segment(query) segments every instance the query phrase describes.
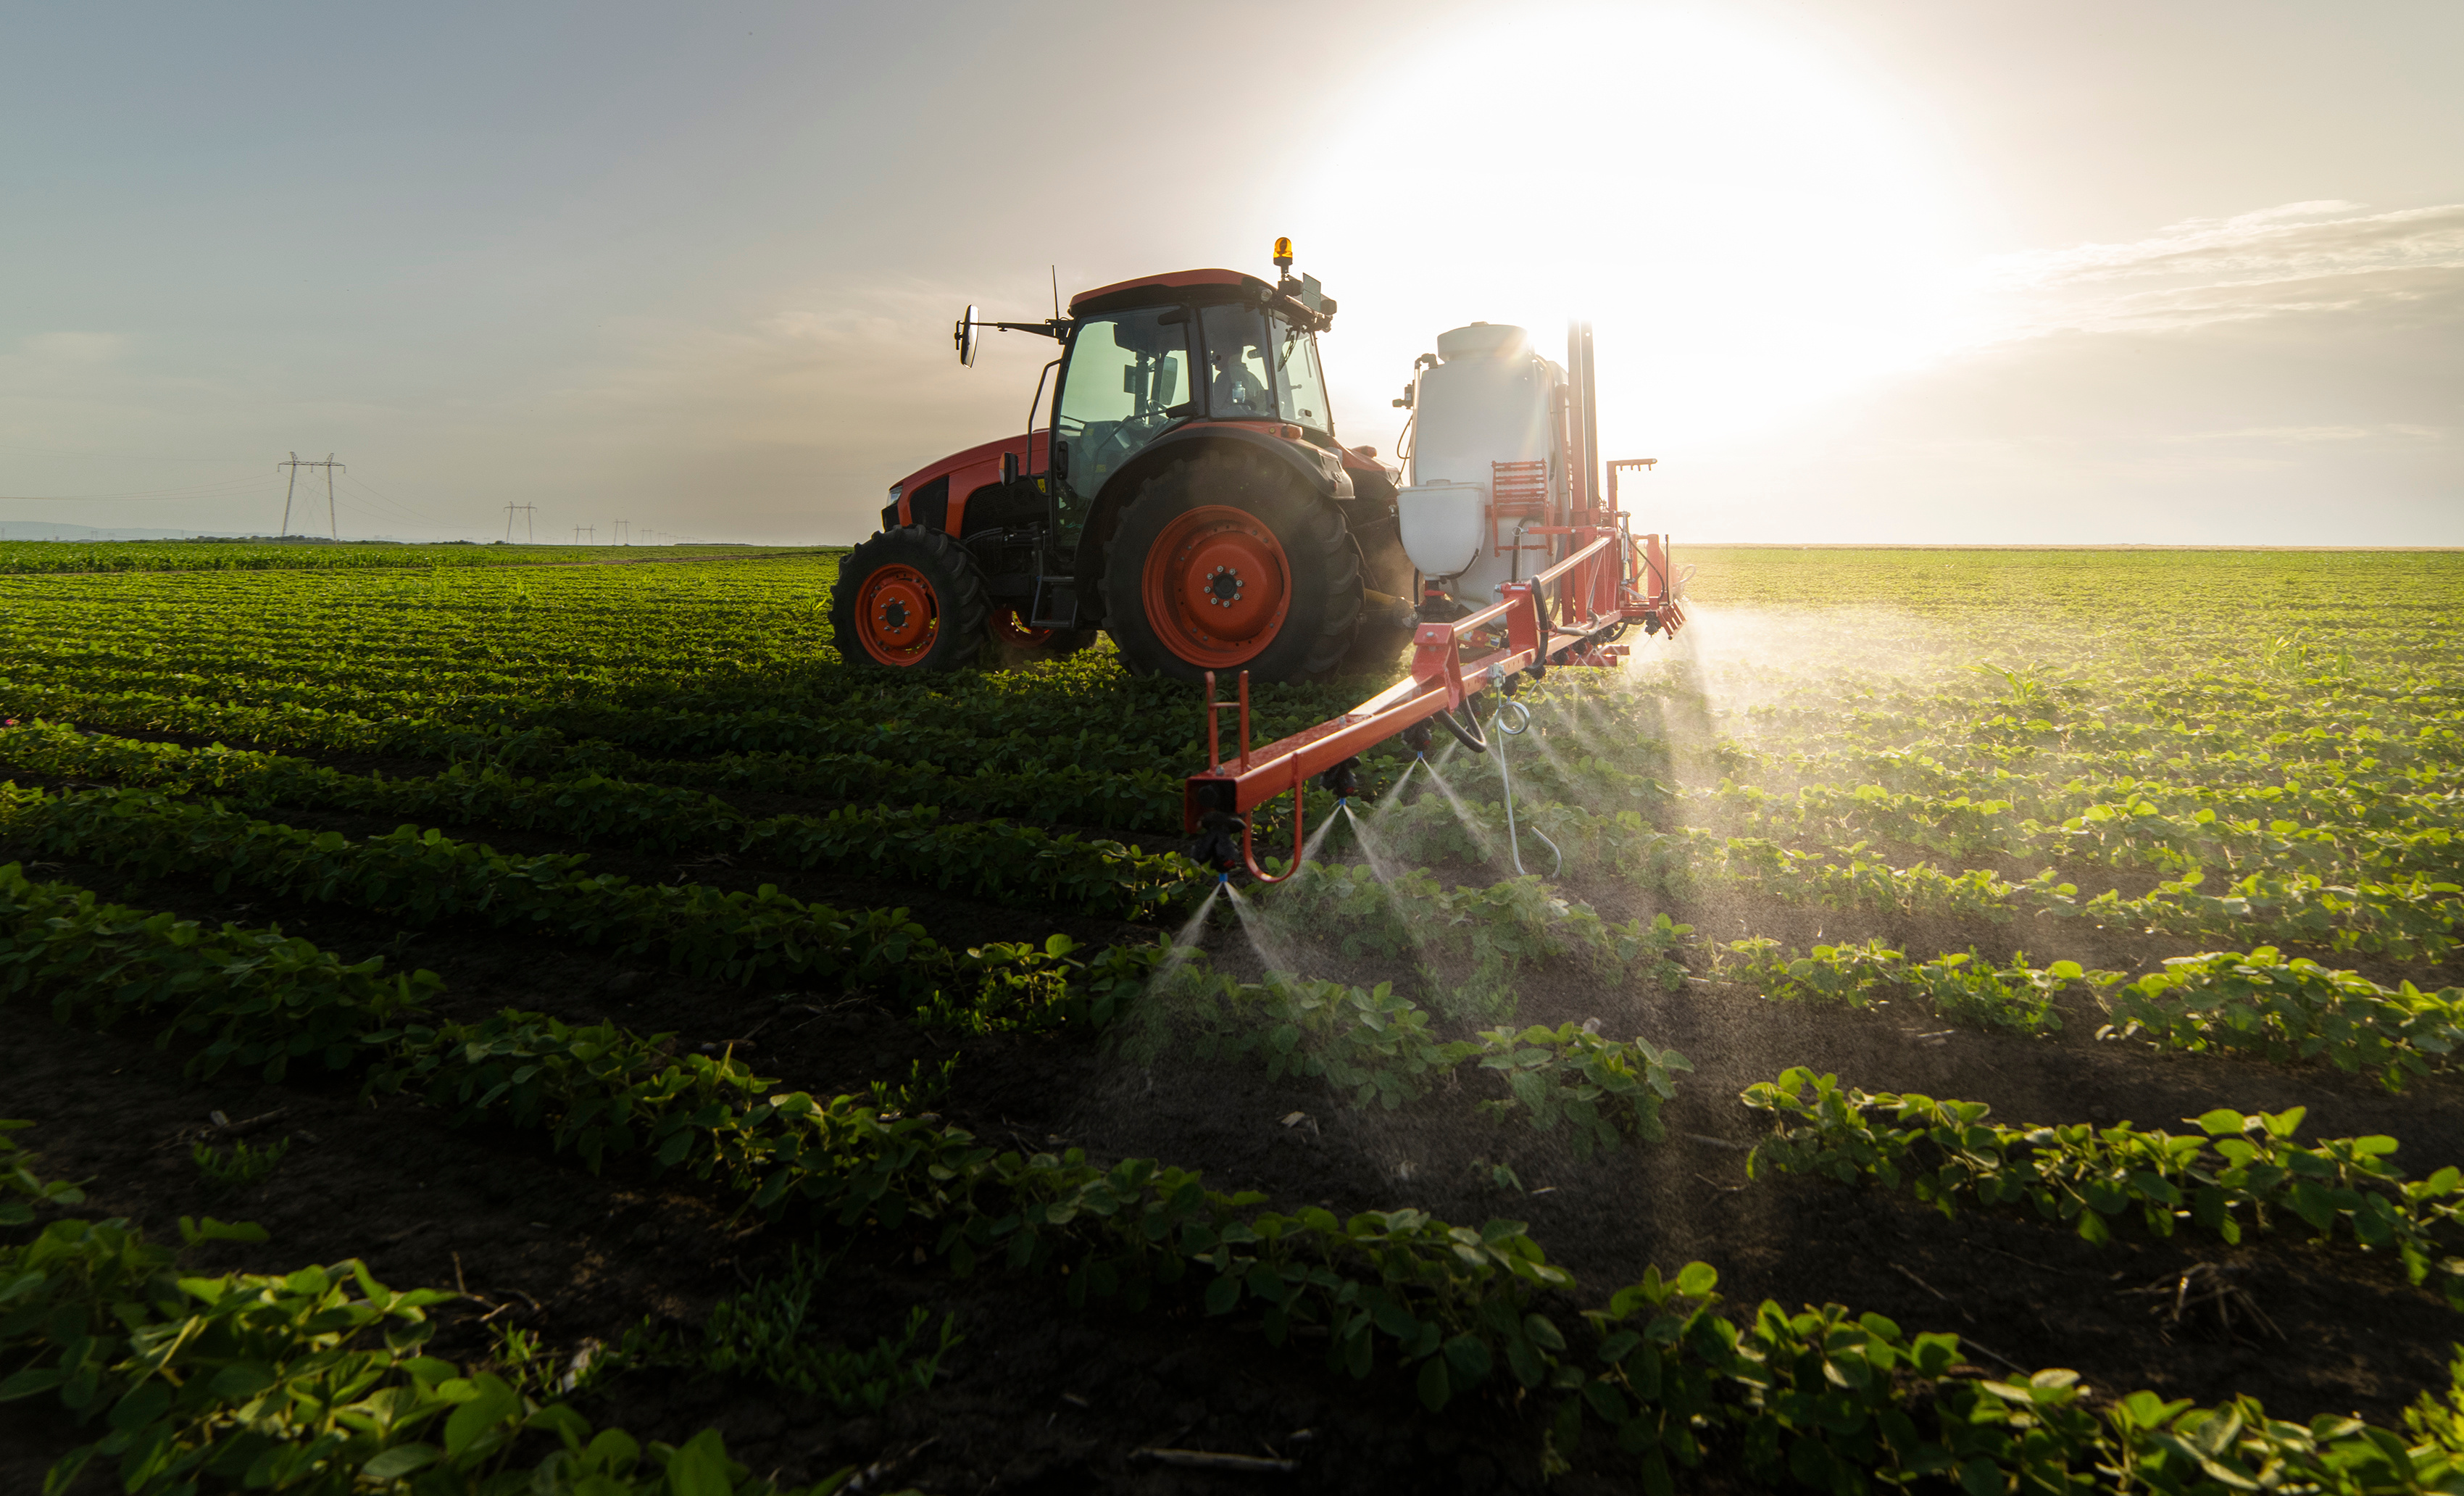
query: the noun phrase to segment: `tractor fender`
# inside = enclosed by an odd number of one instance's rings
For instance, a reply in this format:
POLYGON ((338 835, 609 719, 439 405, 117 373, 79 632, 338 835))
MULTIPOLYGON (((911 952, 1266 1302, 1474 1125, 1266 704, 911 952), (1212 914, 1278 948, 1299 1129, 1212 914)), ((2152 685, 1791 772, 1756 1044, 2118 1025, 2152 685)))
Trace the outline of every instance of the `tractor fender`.
POLYGON ((1353 479, 1340 453, 1282 436, 1280 422, 1195 422, 1165 431, 1124 463, 1100 488, 1078 541, 1072 563, 1081 627, 1090 627, 1102 621, 1103 561, 1122 515, 1149 478, 1175 462, 1195 455, 1211 444, 1235 444, 1264 451, 1293 468, 1321 497, 1346 503, 1354 497, 1353 479))

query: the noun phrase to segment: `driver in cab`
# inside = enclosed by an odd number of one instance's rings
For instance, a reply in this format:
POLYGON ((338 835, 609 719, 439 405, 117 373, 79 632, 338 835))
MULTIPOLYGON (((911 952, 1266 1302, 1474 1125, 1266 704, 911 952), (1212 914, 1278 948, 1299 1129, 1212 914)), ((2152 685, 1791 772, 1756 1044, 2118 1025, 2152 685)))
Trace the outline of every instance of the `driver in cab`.
POLYGON ((1264 359, 1254 347, 1244 347, 1238 353, 1227 350, 1215 350, 1212 355, 1216 366, 1209 391, 1211 414, 1217 418, 1243 416, 1272 418, 1271 395, 1263 372, 1264 359))

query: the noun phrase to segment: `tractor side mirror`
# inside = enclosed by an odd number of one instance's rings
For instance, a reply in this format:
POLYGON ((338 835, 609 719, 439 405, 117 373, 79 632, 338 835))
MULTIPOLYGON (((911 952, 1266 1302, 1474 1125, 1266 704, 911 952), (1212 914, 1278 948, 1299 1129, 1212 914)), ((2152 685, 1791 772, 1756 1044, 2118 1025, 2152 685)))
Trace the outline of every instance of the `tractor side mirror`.
POLYGON ((978 305, 968 304, 963 317, 954 328, 954 341, 961 366, 972 366, 977 355, 979 339, 978 305))
POLYGON ((1005 487, 1014 485, 1018 482, 1020 474, 1020 460, 1018 452, 1005 451, 1001 457, 1001 480, 1005 487))

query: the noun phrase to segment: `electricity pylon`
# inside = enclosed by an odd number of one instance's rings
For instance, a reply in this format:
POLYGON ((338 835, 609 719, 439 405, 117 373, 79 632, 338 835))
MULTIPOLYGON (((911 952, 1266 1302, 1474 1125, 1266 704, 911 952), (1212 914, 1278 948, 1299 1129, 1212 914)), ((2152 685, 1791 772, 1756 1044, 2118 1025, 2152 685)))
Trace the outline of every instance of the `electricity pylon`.
POLYGON ((275 464, 291 470, 286 489, 286 502, 281 535, 286 539, 297 471, 301 467, 323 468, 327 473, 329 495, 329 534, 332 539, 339 540, 333 484, 334 472, 338 467, 346 471, 346 465, 336 463, 332 452, 323 461, 306 461, 298 459, 295 450, 287 462, 275 464))

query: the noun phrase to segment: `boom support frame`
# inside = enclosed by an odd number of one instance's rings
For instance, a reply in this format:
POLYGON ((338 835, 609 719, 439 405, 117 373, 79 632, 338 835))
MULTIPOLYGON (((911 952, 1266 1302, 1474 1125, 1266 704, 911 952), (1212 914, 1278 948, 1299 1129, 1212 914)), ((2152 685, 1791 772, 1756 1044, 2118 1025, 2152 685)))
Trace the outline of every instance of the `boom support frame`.
POLYGON ((1552 666, 1607 667, 1622 661, 1629 648, 1615 642, 1627 627, 1639 622, 1649 634, 1673 633, 1684 624, 1681 579, 1672 570, 1664 535, 1633 536, 1621 513, 1593 509, 1594 523, 1528 529, 1525 534, 1568 537, 1570 555, 1529 579, 1503 584, 1501 601, 1458 620, 1419 624, 1410 676, 1338 716, 1262 747, 1250 746, 1247 671, 1241 671, 1237 701, 1218 701, 1215 672, 1206 673, 1208 767, 1185 779, 1184 830, 1227 829, 1221 817, 1239 821, 1241 862, 1252 876, 1265 882, 1290 876, 1302 858, 1304 789, 1309 780, 1442 713, 1465 710, 1473 696, 1526 671, 1537 678, 1552 666), (1284 873, 1270 876, 1257 864, 1248 812, 1288 791, 1294 796, 1292 862, 1284 873), (1223 754, 1219 715, 1238 708, 1239 753, 1223 754))

